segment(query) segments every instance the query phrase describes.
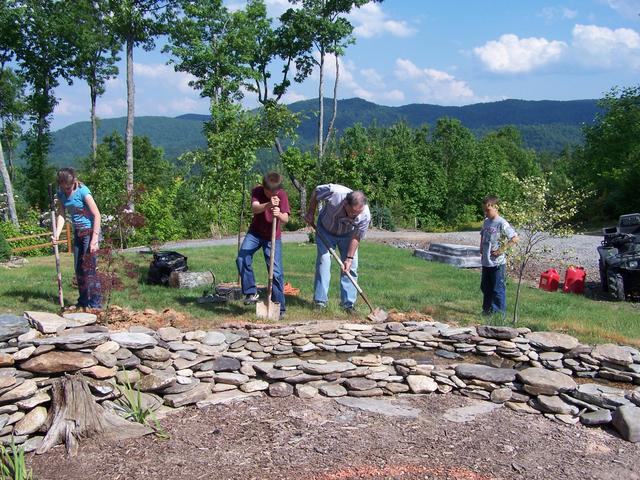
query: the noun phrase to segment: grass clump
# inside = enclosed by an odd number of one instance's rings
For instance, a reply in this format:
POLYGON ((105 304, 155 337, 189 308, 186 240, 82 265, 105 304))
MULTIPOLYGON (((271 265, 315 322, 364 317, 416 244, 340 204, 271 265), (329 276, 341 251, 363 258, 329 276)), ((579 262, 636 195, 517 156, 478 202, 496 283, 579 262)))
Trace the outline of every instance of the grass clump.
POLYGON ((169 435, 164 430, 155 416, 155 411, 158 407, 151 406, 146 406, 141 393, 138 387, 134 388, 127 378, 124 383, 124 385, 121 389, 122 395, 118 401, 119 406, 123 409, 124 418, 131 421, 145 425, 153 429, 156 436, 163 439, 168 439, 169 435))
POLYGON ((12 440, 9 446, 0 445, 0 480, 33 480, 33 475, 32 470, 27 468, 25 460, 25 455, 24 448, 20 446, 16 446, 12 440))

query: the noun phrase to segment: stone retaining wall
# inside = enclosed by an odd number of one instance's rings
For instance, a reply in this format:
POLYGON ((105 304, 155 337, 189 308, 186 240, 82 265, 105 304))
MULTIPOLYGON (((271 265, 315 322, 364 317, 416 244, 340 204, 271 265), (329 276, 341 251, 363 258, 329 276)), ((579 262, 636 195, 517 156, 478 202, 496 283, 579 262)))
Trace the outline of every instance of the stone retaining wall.
POLYGON ((295 395, 305 399, 318 395, 331 396, 375 397, 403 393, 453 393, 502 404, 518 412, 541 413, 554 420, 570 424, 613 425, 625 440, 640 442, 640 389, 631 384, 640 384, 640 352, 634 348, 610 344, 594 346, 582 345, 572 336, 550 332, 532 332, 528 329, 484 326, 456 328, 437 322, 395 322, 371 325, 330 321, 265 329, 242 329, 182 332, 172 326, 154 331, 137 325, 124 332, 110 332, 106 327, 95 325, 95 315, 69 314, 64 317, 40 312, 25 312, 24 318, 0 314, 0 442, 23 444, 26 451, 36 450, 42 440, 50 402, 51 379, 66 373, 81 372, 90 379, 93 396, 104 406, 122 412, 117 400, 127 379, 142 392, 144 404, 158 409, 158 414, 187 405, 207 406, 265 394, 276 397, 295 395), (422 364, 398 354, 401 349, 434 350, 437 355, 451 359, 451 365, 422 364), (515 368, 500 368, 465 362, 464 354, 501 357, 512 361, 515 368), (576 383, 575 378, 601 378, 630 384, 627 390, 594 383, 576 383), (344 361, 313 358, 323 351, 354 354, 344 361))

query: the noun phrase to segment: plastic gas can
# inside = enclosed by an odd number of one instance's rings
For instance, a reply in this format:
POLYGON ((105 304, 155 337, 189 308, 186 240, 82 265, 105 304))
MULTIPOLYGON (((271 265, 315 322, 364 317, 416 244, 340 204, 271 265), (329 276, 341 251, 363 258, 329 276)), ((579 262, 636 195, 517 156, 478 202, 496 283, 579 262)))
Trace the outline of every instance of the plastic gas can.
POLYGON ((563 292, 567 293, 568 292, 579 294, 584 293, 585 282, 586 276, 586 272, 584 268, 579 266, 571 266, 566 270, 563 288, 563 292))

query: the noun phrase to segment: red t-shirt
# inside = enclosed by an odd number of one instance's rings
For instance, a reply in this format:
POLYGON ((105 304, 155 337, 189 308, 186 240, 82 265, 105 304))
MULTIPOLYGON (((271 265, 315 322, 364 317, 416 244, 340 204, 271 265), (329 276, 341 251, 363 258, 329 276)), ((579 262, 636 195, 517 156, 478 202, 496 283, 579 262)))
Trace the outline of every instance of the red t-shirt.
MULTIPOLYGON (((267 209, 262 213, 258 214, 254 214, 249 230, 253 234, 265 240, 271 240, 272 221, 273 217, 271 209, 267 209)), ((259 185, 254 188, 251 193, 251 203, 258 202, 262 204, 270 201, 270 197, 266 196, 263 186, 259 185)), ((276 194, 280 200, 279 207, 282 213, 290 213, 290 208, 287 193, 281 189, 276 194)), ((276 239, 281 239, 281 227, 282 223, 279 221, 276 228, 276 239)))

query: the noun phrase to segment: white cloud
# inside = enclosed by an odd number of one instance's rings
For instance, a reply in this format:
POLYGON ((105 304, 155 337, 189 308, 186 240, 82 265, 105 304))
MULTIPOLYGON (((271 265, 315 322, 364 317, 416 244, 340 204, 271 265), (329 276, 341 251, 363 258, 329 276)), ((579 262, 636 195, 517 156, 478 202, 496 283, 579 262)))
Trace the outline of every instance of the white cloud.
POLYGON ((427 68, 420 68, 408 59, 397 58, 396 62, 395 75, 400 80, 409 80, 412 86, 420 93, 420 101, 426 101, 442 103, 462 103, 471 101, 475 99, 474 93, 465 81, 459 80, 453 76, 446 72, 435 69, 427 68))
POLYGON ((307 98, 305 95, 297 93, 297 92, 290 90, 285 93, 282 98, 282 103, 287 104, 289 104, 304 100, 307 98))
POLYGON ((96 106, 96 114, 100 117, 107 118, 117 116, 125 115, 126 113, 127 104, 126 99, 120 98, 112 100, 102 100, 98 99, 96 106))
POLYGON ((193 75, 183 72, 176 72, 172 66, 164 64, 152 64, 134 63, 134 78, 135 76, 156 80, 161 80, 163 84, 173 86, 183 93, 193 93, 195 90, 188 83, 196 79, 193 75))
POLYGON ((577 16, 578 12, 563 6, 557 7, 547 7, 543 8, 537 16, 544 18, 546 22, 550 23, 558 19, 573 19, 577 16))
POLYGON ((86 101, 86 105, 82 106, 75 103, 67 98, 59 98, 57 103, 54 109, 54 115, 67 116, 71 116, 83 111, 89 111, 89 97, 87 94, 86 101))
POLYGON ((361 69, 360 72, 365 78, 366 82, 374 87, 379 88, 385 88, 385 84, 382 77, 375 69, 371 68, 361 69))
POLYGON ((183 97, 170 101, 168 105, 171 111, 176 112, 180 114, 197 111, 201 108, 203 102, 192 98, 187 97, 183 97))
POLYGON ((356 36, 360 37, 369 38, 388 33, 394 36, 401 37, 408 37, 415 33, 415 29, 412 28, 404 21, 393 20, 389 19, 378 3, 368 3, 359 8, 355 8, 348 17, 355 25, 354 32, 356 36))
POLYGON ((635 68, 640 68, 640 35, 636 30, 625 28, 614 29, 592 25, 584 25, 576 24, 573 29, 573 45, 580 61, 588 65, 609 68, 619 66, 631 66, 635 68))
POLYGON ((488 70, 497 73, 521 73, 528 72, 559 60, 566 54, 568 47, 565 42, 532 37, 520 39, 516 34, 504 34, 497 40, 489 41, 482 46, 474 48, 474 52, 488 70))
POLYGON ((621 15, 625 17, 637 20, 640 18, 638 15, 640 15, 640 2, 637 0, 605 0, 609 7, 616 11, 621 15))

